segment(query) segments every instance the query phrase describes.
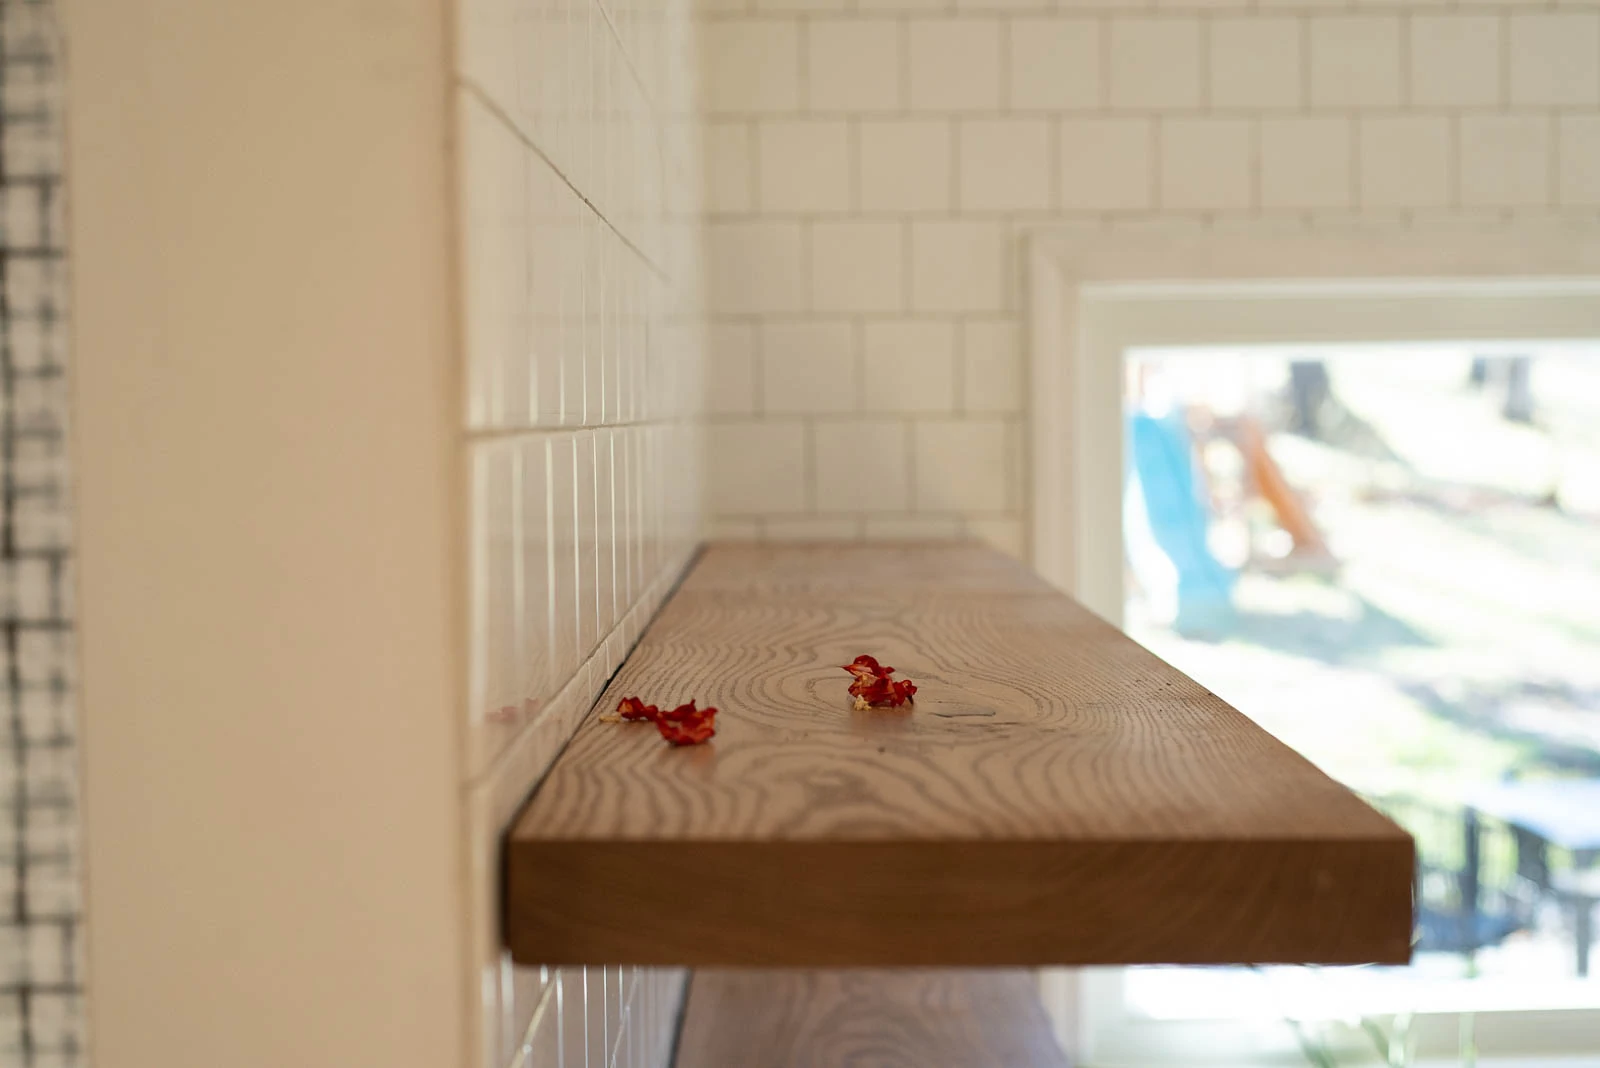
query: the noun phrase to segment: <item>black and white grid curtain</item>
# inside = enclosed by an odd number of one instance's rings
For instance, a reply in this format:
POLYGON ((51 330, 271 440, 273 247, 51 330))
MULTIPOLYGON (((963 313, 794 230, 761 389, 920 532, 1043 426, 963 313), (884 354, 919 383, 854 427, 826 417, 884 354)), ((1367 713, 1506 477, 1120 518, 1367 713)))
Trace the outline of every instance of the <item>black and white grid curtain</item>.
POLYGON ((86 1063, 84 1048, 72 576, 72 528, 67 476, 66 288, 62 193, 62 79, 58 14, 49 0, 0 0, 0 469, 0 669, 3 673, 3 721, 0 725, 0 1068, 75 1068, 86 1063))

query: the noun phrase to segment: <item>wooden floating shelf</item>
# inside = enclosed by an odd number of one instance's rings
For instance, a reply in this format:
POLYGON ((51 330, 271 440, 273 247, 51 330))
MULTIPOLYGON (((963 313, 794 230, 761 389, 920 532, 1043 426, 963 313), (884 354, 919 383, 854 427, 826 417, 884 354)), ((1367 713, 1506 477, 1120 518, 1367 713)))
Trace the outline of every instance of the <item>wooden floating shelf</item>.
POLYGON ((768 546, 716 544, 702 554, 520 815, 505 844, 505 940, 518 962, 552 964, 959 967, 1160 963, 1400 963, 1409 959, 1414 844, 1403 831, 1208 691, 1000 553, 968 544, 768 546), (596 716, 633 694, 665 707, 694 698, 721 708, 713 743, 669 748, 649 724, 601 723, 596 716), (869 652, 919 685, 914 707, 854 712, 841 664, 869 652))

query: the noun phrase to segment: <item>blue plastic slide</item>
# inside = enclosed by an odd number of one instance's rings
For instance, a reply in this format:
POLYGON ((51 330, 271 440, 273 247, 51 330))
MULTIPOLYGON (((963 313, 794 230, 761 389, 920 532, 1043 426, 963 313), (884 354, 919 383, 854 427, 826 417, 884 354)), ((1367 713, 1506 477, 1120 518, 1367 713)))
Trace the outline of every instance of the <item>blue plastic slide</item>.
POLYGON ((1210 509, 1198 476, 1191 438, 1180 411, 1160 419, 1140 411, 1130 416, 1127 436, 1129 460, 1124 493, 1124 529, 1129 565, 1158 617, 1172 618, 1174 629, 1183 634, 1214 635, 1226 630, 1234 619, 1232 591, 1237 576, 1215 559, 1207 543, 1210 509))

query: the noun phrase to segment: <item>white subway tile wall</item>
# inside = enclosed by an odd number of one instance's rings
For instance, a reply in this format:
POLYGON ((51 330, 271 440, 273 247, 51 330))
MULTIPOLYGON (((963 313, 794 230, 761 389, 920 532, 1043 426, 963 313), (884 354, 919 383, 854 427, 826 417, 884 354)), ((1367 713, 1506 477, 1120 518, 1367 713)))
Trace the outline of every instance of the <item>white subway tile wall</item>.
POLYGON ((769 538, 978 537, 1016 554, 1025 553, 1023 241, 1038 226, 1102 233, 1546 227, 1565 218, 1593 220, 1600 205, 1600 14, 1592 0, 712 0, 700 0, 707 116, 708 298, 712 311, 710 530, 719 536, 769 538))
MULTIPOLYGON (((464 786, 468 795, 474 937, 482 1026, 476 1029, 482 1068, 660 1068, 668 1062, 683 981, 682 972, 620 966, 555 970, 514 966, 498 947, 495 858, 500 835, 678 577, 700 535, 702 433, 701 146, 696 96, 695 28, 688 0, 462 0, 457 78, 466 404, 462 417, 465 462, 470 465, 470 595, 464 786)), ((757 128, 718 123, 706 143, 720 186, 711 196, 732 208, 803 212, 844 208, 850 201, 847 124, 799 117, 757 128)), ((729 74, 709 90, 745 94, 753 79, 769 79, 768 107, 795 106, 796 81, 766 49, 795 41, 754 27, 731 27, 723 46, 729 74)), ((719 338, 719 354, 739 348, 719 338)))
POLYGON ((4 633, 4 731, 0 733, 0 954, 0 1065, 18 1068, 80 1068, 87 1063, 80 796, 74 518, 69 489, 68 299, 63 208, 62 41, 55 3, 0 0, 0 265, 0 374, 9 385, 0 401, 0 474, 7 488, 0 498, 0 628, 4 633))
POLYGON ((518 1018, 526 1021, 526 1029, 506 1051, 509 1068, 543 1068, 548 1065, 603 1065, 615 1068, 657 1068, 670 1062, 685 975, 682 970, 611 967, 526 969, 525 991, 519 990, 518 1018))

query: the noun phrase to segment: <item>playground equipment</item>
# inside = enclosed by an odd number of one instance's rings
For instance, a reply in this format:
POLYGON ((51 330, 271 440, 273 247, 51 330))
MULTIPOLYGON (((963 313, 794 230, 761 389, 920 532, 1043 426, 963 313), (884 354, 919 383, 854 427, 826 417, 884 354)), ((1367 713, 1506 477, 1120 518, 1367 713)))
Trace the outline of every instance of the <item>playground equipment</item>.
POLYGON ((1201 635, 1225 631, 1234 619, 1232 593, 1237 574, 1217 560, 1207 540, 1213 517, 1212 499, 1198 455, 1204 442, 1221 438, 1237 449, 1243 460, 1248 495, 1264 500, 1293 545, 1284 558, 1252 557, 1252 563, 1276 570, 1329 572, 1338 566, 1303 499, 1296 493, 1267 448, 1266 435, 1258 419, 1248 416, 1202 420, 1207 427, 1198 443, 1182 408, 1163 416, 1135 411, 1127 423, 1129 461, 1125 484, 1124 529, 1129 567, 1158 618, 1170 619, 1179 633, 1201 635))
POLYGON ((1138 411, 1128 422, 1129 465, 1126 480, 1124 527, 1130 567, 1158 615, 1170 618, 1179 633, 1202 633, 1225 629, 1233 620, 1232 591, 1236 575, 1217 561, 1206 541, 1211 516, 1208 495, 1204 494, 1192 439, 1179 410, 1162 418, 1138 411))

